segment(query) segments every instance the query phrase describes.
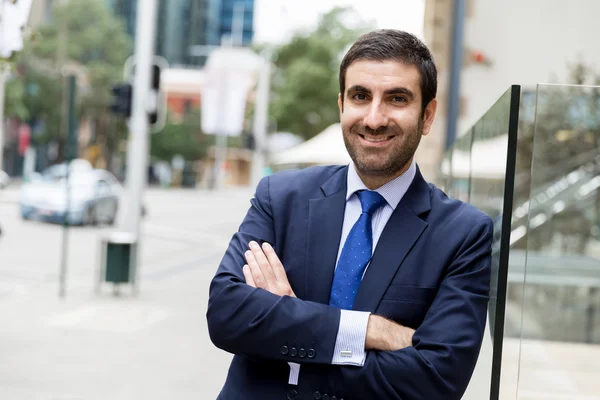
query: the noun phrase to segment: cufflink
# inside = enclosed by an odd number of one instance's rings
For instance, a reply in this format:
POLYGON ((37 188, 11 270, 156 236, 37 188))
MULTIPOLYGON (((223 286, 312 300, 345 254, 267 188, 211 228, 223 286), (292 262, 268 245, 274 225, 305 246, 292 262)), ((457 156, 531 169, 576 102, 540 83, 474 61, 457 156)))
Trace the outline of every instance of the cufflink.
POLYGON ((340 354, 341 357, 352 357, 352 351, 350 350, 343 350, 345 351, 341 351, 340 354))

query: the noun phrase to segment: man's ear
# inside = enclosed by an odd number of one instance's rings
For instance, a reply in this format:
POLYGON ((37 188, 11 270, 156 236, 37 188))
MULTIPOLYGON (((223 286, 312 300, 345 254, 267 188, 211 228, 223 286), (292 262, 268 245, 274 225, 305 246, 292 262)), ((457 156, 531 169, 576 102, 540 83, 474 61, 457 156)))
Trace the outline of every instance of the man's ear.
POLYGON ((428 135, 430 131, 434 120, 437 109, 437 99, 434 98, 430 101, 425 110, 423 114, 423 130, 422 132, 423 136, 428 135))
POLYGON ((338 95, 338 105, 340 113, 340 115, 343 111, 343 100, 342 95, 340 92, 338 95))

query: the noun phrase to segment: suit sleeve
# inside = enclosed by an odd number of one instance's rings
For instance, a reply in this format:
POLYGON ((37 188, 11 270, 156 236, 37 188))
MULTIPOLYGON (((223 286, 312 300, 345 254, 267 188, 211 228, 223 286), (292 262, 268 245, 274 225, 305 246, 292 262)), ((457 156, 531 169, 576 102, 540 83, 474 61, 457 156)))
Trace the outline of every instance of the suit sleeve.
MULTIPOLYGON (((344 397, 361 399, 374 398, 381 400, 459 400, 465 391, 475 367, 484 333, 489 292, 492 232, 492 220, 485 216, 472 229, 449 267, 436 296, 424 320, 413 335, 413 347, 391 352, 369 352, 362 368, 344 366, 327 369, 335 393, 345 393, 344 397), (343 386, 337 386, 337 382, 343 382, 343 386)), ((325 370, 310 366, 309 372, 322 374, 325 370)))
POLYGON ((307 364, 316 363, 331 364, 340 318, 340 310, 323 304, 305 301, 287 296, 280 297, 262 289, 255 289, 245 283, 242 268, 245 263, 244 253, 247 249, 250 241, 275 243, 274 225, 269 196, 269 176, 262 179, 258 186, 250 208, 238 231, 233 237, 210 286, 207 320, 211 340, 217 347, 234 354, 252 356, 268 359, 307 364))

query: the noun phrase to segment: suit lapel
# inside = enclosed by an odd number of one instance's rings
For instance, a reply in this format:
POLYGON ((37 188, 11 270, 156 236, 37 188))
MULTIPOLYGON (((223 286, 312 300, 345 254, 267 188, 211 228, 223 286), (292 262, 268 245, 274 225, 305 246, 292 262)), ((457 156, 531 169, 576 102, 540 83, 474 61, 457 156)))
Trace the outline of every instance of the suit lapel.
POLYGON ((431 209, 430 202, 430 190, 428 185, 424 180, 418 170, 416 175, 409 189, 398 205, 387 223, 379 240, 372 260, 366 272, 358 292, 353 309, 373 312, 377 307, 384 293, 409 252, 428 225, 420 216, 431 209))
POLYGON ((309 213, 306 261, 306 300, 327 304, 329 300, 330 293, 341 236, 346 201, 347 167, 341 169, 320 188, 324 196, 309 200, 309 213))

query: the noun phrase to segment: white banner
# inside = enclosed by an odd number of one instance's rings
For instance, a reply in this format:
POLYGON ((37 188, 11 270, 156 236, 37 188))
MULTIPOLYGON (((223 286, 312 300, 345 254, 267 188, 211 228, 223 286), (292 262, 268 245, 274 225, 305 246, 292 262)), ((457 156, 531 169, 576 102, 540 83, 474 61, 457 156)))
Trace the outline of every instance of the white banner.
POLYGON ((260 58, 249 49, 229 48, 223 48, 214 51, 210 56, 207 62, 205 80, 201 90, 202 119, 201 124, 202 130, 208 134, 232 136, 238 136, 242 133, 244 125, 246 106, 249 94, 255 81, 257 72, 260 67, 260 58))

